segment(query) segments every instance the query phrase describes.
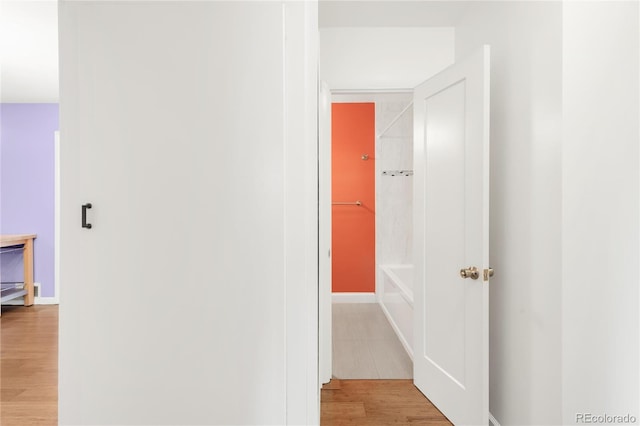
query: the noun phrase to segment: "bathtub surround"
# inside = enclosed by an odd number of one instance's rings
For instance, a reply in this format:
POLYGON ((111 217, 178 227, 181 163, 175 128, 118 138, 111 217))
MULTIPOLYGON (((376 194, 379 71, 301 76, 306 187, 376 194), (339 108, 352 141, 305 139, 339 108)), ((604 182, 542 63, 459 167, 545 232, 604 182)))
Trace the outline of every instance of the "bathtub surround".
POLYGON ((409 356, 413 359, 414 298, 413 293, 414 269, 413 265, 387 265, 383 264, 379 265, 380 279, 379 299, 381 307, 388 320, 406 351, 409 356))
MULTIPOLYGON (((54 212, 55 198, 54 165, 55 132, 58 128, 58 104, 22 104, 2 103, 0 110, 0 234, 14 234, 35 233, 37 237, 34 241, 34 279, 39 285, 39 297, 54 297, 54 212)), ((22 256, 19 251, 0 255, 0 279, 4 282, 23 282, 22 256)))
POLYGON ((412 270, 413 220, 413 113, 412 95, 378 95, 379 112, 376 117, 377 136, 376 141, 376 181, 376 200, 377 206, 376 229, 377 249, 376 294, 383 311, 409 356, 413 356, 412 346, 413 312, 412 276, 408 276, 412 270), (404 274, 404 279, 398 277, 397 270, 404 274))
POLYGON ((376 237, 377 245, 376 264, 412 264, 413 178, 411 174, 384 173, 398 171, 413 171, 413 109, 410 105, 412 101, 412 95, 400 95, 376 94, 376 103, 376 237))

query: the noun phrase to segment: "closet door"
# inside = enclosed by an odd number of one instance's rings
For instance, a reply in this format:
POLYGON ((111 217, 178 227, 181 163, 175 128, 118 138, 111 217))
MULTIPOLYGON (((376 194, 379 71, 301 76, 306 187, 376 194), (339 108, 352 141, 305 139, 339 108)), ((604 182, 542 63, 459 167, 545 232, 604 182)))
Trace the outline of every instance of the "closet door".
MULTIPOLYGON (((286 297, 288 278, 302 285, 283 259, 288 251, 303 253, 298 246, 286 247, 286 228, 298 223, 294 213, 285 225, 288 162, 284 116, 284 30, 283 5, 275 2, 62 2, 60 8, 62 169, 62 214, 59 417, 60 424, 286 424, 286 297), (82 206, 91 203, 85 218, 92 228, 82 227, 82 206)), ((295 160, 305 167, 303 155, 295 160)))

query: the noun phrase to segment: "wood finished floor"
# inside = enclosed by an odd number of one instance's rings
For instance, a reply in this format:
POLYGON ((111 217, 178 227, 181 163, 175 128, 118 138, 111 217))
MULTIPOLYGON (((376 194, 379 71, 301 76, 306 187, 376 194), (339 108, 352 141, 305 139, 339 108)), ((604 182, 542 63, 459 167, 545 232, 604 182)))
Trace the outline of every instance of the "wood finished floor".
POLYGON ((332 370, 333 376, 340 379, 411 379, 413 375, 413 365, 411 360, 388 321, 379 304, 375 303, 358 303, 354 304, 336 303, 332 305, 332 335, 333 347, 332 370))
POLYGON ((447 418, 413 385, 412 380, 342 380, 334 379, 328 384, 324 385, 321 391, 321 426, 381 426, 392 425, 396 426, 439 425, 451 425, 447 418))
MULTIPOLYGON (((17 306, 3 306, 0 321, 0 424, 4 426, 40 426, 57 425, 58 306, 35 306, 28 308, 17 306)), ((411 380, 334 380, 323 387, 321 397, 321 426, 359 425, 364 426, 407 425, 449 425, 448 421, 413 385, 411 380)))
POLYGON ((58 306, 34 306, 26 308, 22 306, 2 306, 2 314, 0 321, 0 425, 5 426, 57 425, 58 344, 58 306))

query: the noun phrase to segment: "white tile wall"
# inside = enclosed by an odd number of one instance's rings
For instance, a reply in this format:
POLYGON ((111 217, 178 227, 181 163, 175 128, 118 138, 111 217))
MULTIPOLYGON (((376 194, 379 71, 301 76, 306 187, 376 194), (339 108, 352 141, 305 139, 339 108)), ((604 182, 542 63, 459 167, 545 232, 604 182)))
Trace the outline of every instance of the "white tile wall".
MULTIPOLYGON (((382 176, 382 170, 413 170, 413 111, 410 107, 385 133, 376 139, 376 264, 383 264, 412 263, 412 220, 413 176, 382 176)), ((381 94, 376 96, 376 135, 380 134, 407 106, 411 102, 412 98, 410 94, 400 98, 396 95, 387 95, 381 94)))

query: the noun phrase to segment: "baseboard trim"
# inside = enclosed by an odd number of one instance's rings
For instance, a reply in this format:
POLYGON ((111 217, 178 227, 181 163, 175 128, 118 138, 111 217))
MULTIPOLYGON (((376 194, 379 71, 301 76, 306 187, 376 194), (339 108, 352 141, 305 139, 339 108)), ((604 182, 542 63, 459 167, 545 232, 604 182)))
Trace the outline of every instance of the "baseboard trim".
POLYGON ((34 299, 34 304, 39 305, 58 305, 59 301, 57 297, 37 297, 35 298, 34 299))
POLYGON ((500 424, 490 412, 489 413, 489 419, 490 425, 495 426, 501 426, 500 424))
POLYGON ((332 303, 377 303, 376 294, 372 292, 370 293, 344 292, 333 292, 332 295, 332 303))
MULTIPOLYGON (((34 297, 34 305, 59 305, 59 300, 55 297, 34 297)), ((23 297, 19 297, 2 303, 2 305, 17 306, 24 306, 24 301, 23 297)))

